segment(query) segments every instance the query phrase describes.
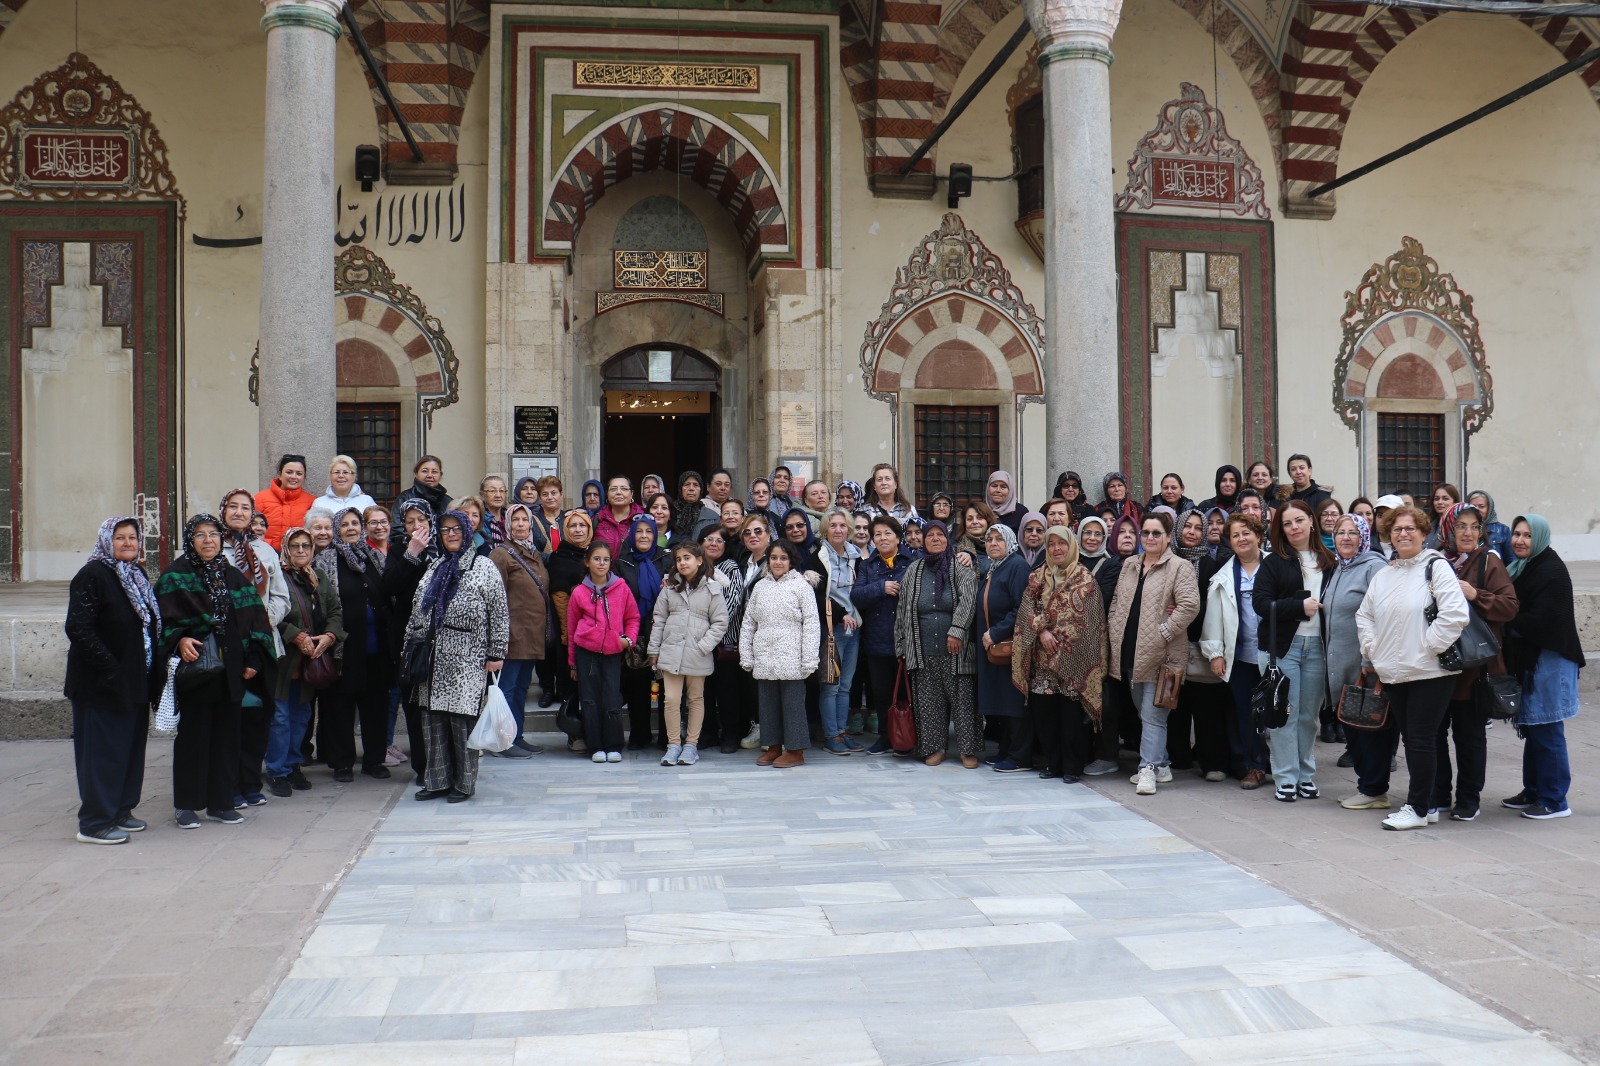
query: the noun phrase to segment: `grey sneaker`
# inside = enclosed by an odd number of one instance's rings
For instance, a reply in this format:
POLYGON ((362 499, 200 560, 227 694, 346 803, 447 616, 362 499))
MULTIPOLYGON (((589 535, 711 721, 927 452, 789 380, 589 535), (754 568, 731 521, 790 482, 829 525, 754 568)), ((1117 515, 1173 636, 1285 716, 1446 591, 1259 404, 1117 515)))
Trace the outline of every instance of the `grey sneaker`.
POLYGON ((104 845, 125 844, 129 839, 129 834, 125 831, 114 826, 109 826, 86 832, 81 830, 76 833, 76 840, 84 843, 104 845))
POLYGON ((1096 759, 1088 764, 1084 770, 1084 776, 1100 776, 1115 772, 1118 768, 1118 764, 1114 761, 1103 759, 1096 759))
POLYGON ((681 745, 670 742, 660 761, 660 765, 665 766, 672 766, 678 763, 679 757, 683 750, 681 745))
POLYGON ((755 748, 759 745, 759 741, 760 727, 758 722, 752 725, 749 733, 740 741, 740 748, 744 750, 751 750, 755 748))
POLYGON ((1155 780, 1157 784, 1167 784, 1173 781, 1172 771, 1170 765, 1164 765, 1155 768, 1155 780))
POLYGON ((698 745, 694 743, 690 743, 684 745, 677 761, 679 765, 693 765, 699 761, 698 745))
POLYGON ((195 829, 200 828, 201 822, 193 810, 185 809, 177 809, 174 816, 176 825, 181 829, 195 829))
POLYGON ((620 763, 624 760, 621 752, 615 751, 606 753, 606 761, 609 763, 620 763))

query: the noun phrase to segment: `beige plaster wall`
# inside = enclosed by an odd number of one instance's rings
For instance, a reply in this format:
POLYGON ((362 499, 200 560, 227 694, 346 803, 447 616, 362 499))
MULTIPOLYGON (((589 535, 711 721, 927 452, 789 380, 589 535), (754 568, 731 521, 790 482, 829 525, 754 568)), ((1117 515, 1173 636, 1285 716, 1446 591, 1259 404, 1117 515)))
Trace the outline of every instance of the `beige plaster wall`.
MULTIPOLYGON (((243 237, 261 234, 262 149, 266 50, 259 3, 200 0, 79 0, 30 0, 0 40, 0 101, 63 61, 76 46, 149 109, 167 146, 171 168, 189 209, 183 235, 184 442, 182 468, 187 510, 213 509, 223 490, 256 484, 256 411, 247 398, 249 365, 258 330, 260 250, 199 248, 190 236, 243 237)), ((461 179, 467 184, 468 228, 461 241, 375 249, 442 321, 461 361, 460 403, 437 414, 427 443, 446 462, 446 484, 459 493, 474 488, 483 465, 482 369, 485 185, 487 93, 470 96, 461 149, 461 179)), ((338 48, 336 178, 352 196, 354 146, 378 141, 376 118, 359 59, 344 38, 338 48)), ((337 251, 329 234, 328 255, 337 251)))

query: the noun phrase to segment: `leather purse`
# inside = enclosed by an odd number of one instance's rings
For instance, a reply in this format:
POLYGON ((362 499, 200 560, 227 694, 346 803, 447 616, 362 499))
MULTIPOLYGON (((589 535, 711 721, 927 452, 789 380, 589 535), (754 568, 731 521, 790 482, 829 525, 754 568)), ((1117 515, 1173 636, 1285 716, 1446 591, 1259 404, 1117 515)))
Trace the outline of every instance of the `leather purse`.
POLYGON ((175 684, 178 691, 190 691, 223 677, 225 670, 225 665, 219 650, 216 634, 212 632, 205 637, 197 659, 192 662, 180 662, 175 678, 175 684))
POLYGON ((338 683, 340 676, 338 664, 331 652, 331 648, 318 658, 303 657, 301 667, 301 680, 312 688, 320 691, 329 689, 338 683))
POLYGON ((823 607, 827 620, 828 633, 820 666, 819 683, 829 685, 837 684, 842 673, 842 666, 838 653, 834 633, 834 626, 831 603, 824 599, 823 607))
POLYGON ((1486 718, 1498 720, 1514 720, 1520 712, 1522 697, 1520 684, 1514 676, 1506 674, 1496 674, 1484 671, 1473 684, 1473 697, 1476 707, 1486 718))
POLYGON ((1337 720, 1351 728, 1366 730, 1380 730, 1389 725, 1389 699, 1387 695, 1375 691, 1375 686, 1358 683, 1343 686, 1336 712, 1337 720))
MULTIPOLYGON (((1460 672, 1484 666, 1493 661, 1500 653, 1500 644, 1489 624, 1468 602, 1469 621, 1454 643, 1437 657, 1445 670, 1460 672)), ((1426 621, 1431 625, 1438 615, 1437 600, 1432 591, 1432 568, 1437 559, 1430 559, 1425 570, 1425 577, 1430 593, 1430 602, 1424 613, 1426 621)), ((1483 586, 1486 569, 1487 552, 1480 559, 1478 588, 1483 586)))
POLYGON ((1186 674, 1185 669, 1168 663, 1163 663, 1158 672, 1155 695, 1153 702, 1155 707, 1174 711, 1178 706, 1181 690, 1186 674))
MULTIPOLYGON (((1001 666, 1009 666, 1013 657, 1014 643, 1011 639, 993 643, 985 649, 986 658, 989 663, 1001 666)), ((993 576, 993 569, 985 581, 983 601, 986 632, 991 627, 988 600, 989 587, 993 576)))
POLYGON ((1269 611, 1269 664, 1251 693, 1250 702, 1252 721, 1256 729, 1278 729, 1288 723, 1289 715, 1290 682, 1277 665, 1276 646, 1276 611, 1269 611))
POLYGON ((890 743, 893 751, 904 752, 915 750, 917 742, 916 726, 912 710, 910 685, 903 659, 899 664, 889 709, 887 713, 890 743))
POLYGON ((432 634, 427 639, 411 642, 405 646, 402 656, 402 678, 405 688, 409 691, 426 682, 431 680, 434 657, 434 648, 432 634))

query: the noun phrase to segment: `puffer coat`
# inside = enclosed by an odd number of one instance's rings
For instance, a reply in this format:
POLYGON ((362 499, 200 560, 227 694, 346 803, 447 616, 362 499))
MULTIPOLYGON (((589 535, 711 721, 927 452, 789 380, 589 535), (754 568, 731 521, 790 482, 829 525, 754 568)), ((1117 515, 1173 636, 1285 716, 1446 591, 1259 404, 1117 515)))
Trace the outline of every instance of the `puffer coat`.
MULTIPOLYGON (((509 640, 509 615, 504 585, 494 565, 487 558, 467 554, 455 593, 446 610, 434 641, 433 667, 430 678, 416 687, 415 704, 431 711, 477 716, 489 678, 485 671, 486 662, 505 659, 509 640)), ((430 615, 421 604, 441 560, 433 561, 418 586, 406 632, 406 643, 429 639, 430 615)))
POLYGON ((729 623, 726 594, 727 581, 716 569, 707 568, 697 585, 680 587, 682 579, 675 579, 660 593, 655 604, 647 651, 656 658, 660 671, 685 676, 711 676, 714 668, 714 652, 721 642, 729 623))
POLYGON ((740 635, 740 665, 759 680, 804 680, 818 669, 820 654, 820 625, 814 591, 800 571, 790 570, 781 578, 761 578, 751 586, 744 606, 740 635))

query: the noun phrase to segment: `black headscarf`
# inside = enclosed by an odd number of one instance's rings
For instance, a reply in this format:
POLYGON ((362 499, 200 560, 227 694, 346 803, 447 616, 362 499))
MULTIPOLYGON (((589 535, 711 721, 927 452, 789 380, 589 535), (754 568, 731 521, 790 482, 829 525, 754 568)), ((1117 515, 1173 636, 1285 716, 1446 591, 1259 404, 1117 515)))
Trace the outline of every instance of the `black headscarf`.
POLYGON ((467 560, 468 568, 474 555, 474 549, 470 532, 472 528, 470 517, 461 510, 448 511, 441 517, 457 520, 462 531, 462 547, 454 552, 447 551, 440 543, 440 557, 424 593, 421 606, 429 615, 431 628, 437 630, 459 586, 463 560, 467 560))
POLYGON ((951 569, 953 557, 953 548, 946 524, 942 520, 928 519, 923 533, 936 529, 942 533, 946 540, 946 549, 941 553, 935 554, 927 549, 925 538, 923 559, 925 571, 932 575, 934 593, 936 597, 943 595, 951 579, 951 569))

